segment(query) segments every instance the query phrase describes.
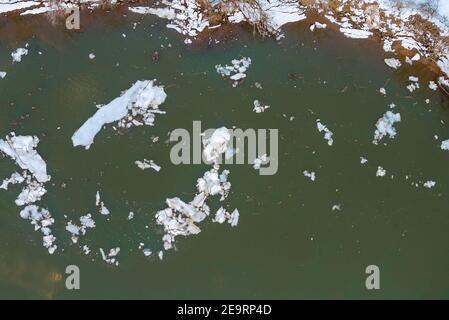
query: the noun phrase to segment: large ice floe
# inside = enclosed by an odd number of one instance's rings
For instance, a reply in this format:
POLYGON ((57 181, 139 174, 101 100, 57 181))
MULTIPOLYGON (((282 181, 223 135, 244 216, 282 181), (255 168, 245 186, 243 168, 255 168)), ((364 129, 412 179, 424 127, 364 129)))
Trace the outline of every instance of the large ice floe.
POLYGON ((165 100, 167 96, 162 86, 156 86, 153 80, 145 80, 143 81, 138 81, 132 85, 132 87, 125 91, 120 97, 116 98, 106 105, 100 107, 97 112, 84 123, 72 136, 72 141, 74 146, 84 146, 87 150, 93 142, 95 137, 105 124, 116 122, 119 128, 129 128, 133 126, 149 125, 154 126, 155 114, 166 113, 158 108, 165 100))
POLYGON ((401 121, 401 118, 400 113, 395 113, 391 111, 387 111, 377 122, 376 125, 376 129, 374 134, 374 138, 372 142, 377 145, 379 141, 383 139, 383 137, 388 136, 392 139, 396 136, 397 133, 395 127, 394 129, 394 124, 401 121))
MULTIPOLYGON (((232 184, 228 180, 229 170, 224 170, 220 171, 219 163, 222 155, 226 152, 231 136, 227 128, 223 127, 214 131, 210 137, 203 137, 203 142, 204 148, 203 153, 207 161, 213 162, 213 167, 197 180, 197 192, 193 199, 187 203, 178 197, 168 198, 166 200, 167 208, 161 210, 156 213, 156 223, 164 227, 163 241, 165 250, 173 249, 173 243, 178 235, 185 236, 197 234, 201 231, 198 224, 205 220, 210 214, 211 209, 206 202, 210 196, 220 196, 219 201, 224 201, 228 195, 232 184)), ((239 219, 239 213, 237 209, 233 210, 231 214, 222 207, 217 212, 213 221, 215 222, 222 223, 227 220, 232 226, 236 226, 239 219)))
POLYGON ((39 201, 46 192, 44 184, 50 180, 50 177, 47 173, 47 165, 40 155, 37 153, 36 148, 39 142, 38 138, 34 136, 16 136, 14 132, 8 135, 4 140, 0 138, 0 152, 6 155, 16 162, 19 167, 24 170, 22 174, 13 173, 9 179, 5 179, 2 184, 3 189, 7 189, 9 183, 21 183, 25 182, 25 186, 15 202, 19 206, 21 206, 39 201))

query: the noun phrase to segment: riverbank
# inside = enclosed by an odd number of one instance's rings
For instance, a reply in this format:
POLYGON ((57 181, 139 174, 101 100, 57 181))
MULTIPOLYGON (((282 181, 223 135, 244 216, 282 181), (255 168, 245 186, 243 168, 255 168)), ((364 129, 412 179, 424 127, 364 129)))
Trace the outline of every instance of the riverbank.
MULTIPOLYGON (((150 13, 168 21, 167 27, 173 29, 184 36, 185 45, 199 44, 205 33, 216 32, 230 24, 249 24, 253 30, 263 36, 272 36, 279 40, 283 39, 282 28, 285 24, 305 20, 313 16, 316 21, 310 24, 310 32, 318 32, 326 27, 340 31, 347 37, 356 39, 365 38, 372 38, 382 43, 384 51, 390 54, 392 59, 396 59, 395 68, 399 68, 404 65, 423 64, 435 73, 435 83, 444 93, 449 94, 449 30, 447 22, 449 15, 449 4, 429 5, 422 1, 411 5, 411 1, 367 0, 358 1, 350 0, 304 0, 300 1, 286 0, 271 0, 244 1, 230 0, 223 1, 179 0, 157 2, 149 1, 68 1, 64 2, 42 1, 20 1, 4 0, 0 5, 0 14, 10 16, 45 15, 55 24, 64 24, 65 9, 80 5, 82 10, 110 10, 112 7, 125 13, 145 15, 150 13)), ((83 23, 90 23, 87 18, 83 23)))

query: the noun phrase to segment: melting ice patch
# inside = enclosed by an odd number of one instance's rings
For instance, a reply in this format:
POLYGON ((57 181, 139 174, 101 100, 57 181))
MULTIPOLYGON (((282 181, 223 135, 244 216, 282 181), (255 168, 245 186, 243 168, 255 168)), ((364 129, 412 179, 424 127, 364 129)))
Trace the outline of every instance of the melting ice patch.
POLYGON ((119 97, 113 100, 109 104, 103 106, 76 131, 72 137, 73 146, 84 146, 87 150, 93 142, 95 137, 104 125, 118 121, 119 128, 129 128, 133 126, 149 125, 154 126, 155 114, 160 113, 165 113, 158 108, 165 100, 167 96, 162 86, 155 86, 154 81, 148 80, 134 82, 132 87, 126 91, 119 97))
POLYGON ((376 129, 374 135, 373 144, 377 145, 380 140, 382 140, 383 137, 387 135, 392 139, 396 136, 397 133, 395 127, 394 129, 394 124, 401 121, 401 117, 399 113, 395 113, 391 111, 387 111, 377 122, 376 125, 376 129))

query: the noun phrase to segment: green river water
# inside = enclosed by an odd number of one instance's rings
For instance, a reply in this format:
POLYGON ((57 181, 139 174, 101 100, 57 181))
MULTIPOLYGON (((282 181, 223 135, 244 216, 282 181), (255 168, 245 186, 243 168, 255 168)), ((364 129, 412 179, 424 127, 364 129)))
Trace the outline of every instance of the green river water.
MULTIPOLYGON (((310 33, 308 21, 284 27, 285 38, 280 42, 255 36, 242 25, 206 35, 201 43, 186 46, 181 35, 164 27, 166 22, 150 16, 121 17, 119 13, 99 14, 98 23, 91 23, 76 33, 50 28, 38 31, 35 37, 22 36, 28 25, 42 18, 15 19, 3 23, 3 38, 0 42, 0 69, 8 72, 7 78, 0 80, 0 138, 12 131, 24 135, 37 135, 40 139, 38 150, 46 161, 52 180, 47 185, 48 193, 39 204, 49 209, 56 221, 53 229, 59 249, 51 256, 42 245, 42 235, 18 215, 21 210, 13 203, 22 187, 14 186, 0 192, 0 298, 373 298, 449 298, 449 170, 449 152, 440 150, 440 141, 449 138, 449 114, 447 97, 426 87, 432 75, 421 67, 404 67, 399 72, 388 68, 383 61, 386 55, 375 40, 349 40, 333 29, 310 33), (249 165, 228 165, 232 190, 225 204, 240 211, 240 223, 235 228, 206 221, 201 224, 202 232, 196 236, 177 238, 176 249, 165 253, 163 261, 154 256, 146 258, 138 248, 139 241, 156 251, 161 247, 162 230, 154 224, 154 212, 166 207, 165 198, 179 196, 188 202, 195 192, 196 179, 211 167, 204 165, 172 165, 169 155, 168 132, 177 128, 191 129, 193 120, 201 121, 203 129, 222 126, 242 128, 279 128, 279 170, 274 176, 262 176, 249 165), (156 126, 133 128, 120 135, 109 125, 98 134, 90 150, 72 147, 71 136, 80 125, 96 111, 95 104, 108 103, 138 79, 155 79, 164 85, 168 98, 160 108, 168 114, 156 116, 156 126), (376 122, 388 109, 393 101, 402 117, 395 140, 385 139, 377 147, 372 142, 376 122), (215 66, 243 56, 253 60, 246 81, 236 88, 215 72, 215 66), (72 245, 64 228, 68 219, 76 219, 90 211, 98 226, 72 245), (64 287, 65 267, 72 264, 80 266, 81 290, 69 291, 64 287), (380 266, 381 290, 367 290, 365 268, 372 264, 380 266), (98 249, 120 246, 119 267, 107 265, 101 258, 98 249), (160 172, 138 170, 133 161, 150 158, 163 167, 160 172), (318 118, 333 131, 334 145, 330 148, 315 126, 318 118), (20 64, 11 64, 11 51, 28 42, 30 51, 20 64), (108 219, 98 214, 94 204, 97 189, 111 212, 108 219), (409 75, 419 76, 422 89, 410 94, 405 87, 409 75), (257 114, 252 111, 255 98, 272 106, 265 113, 257 114), (315 183, 302 175, 304 170, 316 171, 315 183), (375 177, 378 165, 388 170, 386 177, 375 177), (436 180, 436 186, 429 190, 421 185, 426 180, 436 180), (160 57, 158 64, 152 64, 151 53, 158 49, 160 57), (86 256, 79 247, 87 243, 93 252, 86 256), (290 79, 288 73, 299 72, 303 78, 290 79), (135 219, 127 221, 128 211, 135 211, 135 219), (387 88, 386 98, 379 93, 380 86, 387 88), (341 212, 330 209, 334 204, 341 204, 341 212), (360 162, 361 155, 369 160, 364 166, 360 162), (55 280, 54 273, 63 275, 62 281, 55 280), (255 88, 254 82, 262 83, 263 89, 255 88), (93 61, 87 56, 93 52, 97 56, 93 61)), ((0 160, 0 180, 8 177, 17 167, 9 158, 0 160)), ((220 204, 213 200, 211 207, 215 211, 220 204)))

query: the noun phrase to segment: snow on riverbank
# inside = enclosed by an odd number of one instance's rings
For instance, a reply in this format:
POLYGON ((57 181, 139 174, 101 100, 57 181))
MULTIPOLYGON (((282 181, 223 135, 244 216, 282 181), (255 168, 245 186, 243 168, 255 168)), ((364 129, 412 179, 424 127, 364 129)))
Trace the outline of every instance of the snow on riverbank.
POLYGON ((103 106, 76 131, 72 137, 73 146, 84 146, 87 150, 93 142, 95 137, 105 124, 113 123, 118 121, 118 128, 129 128, 133 126, 149 125, 154 126, 155 114, 160 113, 166 113, 158 109, 159 105, 163 103, 167 96, 162 86, 155 86, 154 81, 148 80, 138 81, 129 89, 119 97, 113 100, 108 104, 103 106))

